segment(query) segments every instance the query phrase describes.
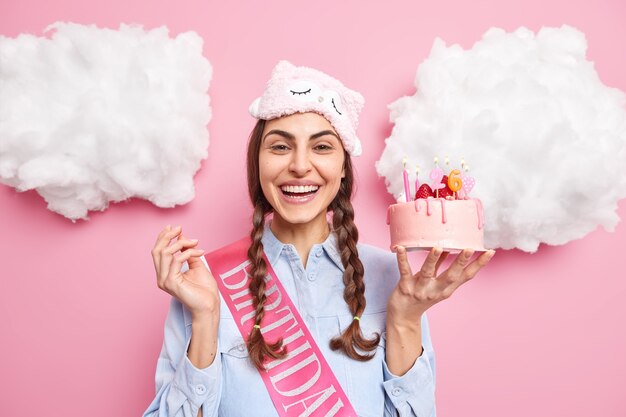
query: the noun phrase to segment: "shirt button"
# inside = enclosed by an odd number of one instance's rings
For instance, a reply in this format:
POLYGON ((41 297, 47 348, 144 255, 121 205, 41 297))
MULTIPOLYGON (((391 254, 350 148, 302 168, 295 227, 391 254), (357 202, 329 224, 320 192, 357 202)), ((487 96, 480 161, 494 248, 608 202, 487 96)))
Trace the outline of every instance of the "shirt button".
POLYGON ((198 395, 201 395, 205 393, 206 392, 206 388, 205 385, 201 384, 197 384, 199 385, 196 385, 195 390, 198 395))
POLYGON ((392 395, 394 396, 398 396, 402 393, 402 389, 397 387, 395 387, 392 391, 392 395))
POLYGON ((237 349, 241 352, 243 352, 245 349, 245 345, 241 344, 239 345, 238 345, 237 349))
POLYGON ((314 281, 315 279, 315 275, 314 273, 310 273, 309 275, 308 273, 308 280, 310 281, 314 281))
POLYGON ((321 257, 322 252, 321 248, 320 250, 317 250, 315 254, 316 257, 321 257))

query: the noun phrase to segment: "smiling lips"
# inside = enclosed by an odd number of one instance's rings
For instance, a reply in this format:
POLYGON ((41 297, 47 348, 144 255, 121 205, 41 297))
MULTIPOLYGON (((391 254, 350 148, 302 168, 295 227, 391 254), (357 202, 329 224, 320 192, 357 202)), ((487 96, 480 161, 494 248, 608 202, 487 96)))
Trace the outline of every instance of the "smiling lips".
POLYGON ((284 185, 280 187, 282 196, 288 201, 292 203, 305 203, 311 201, 314 197, 319 188, 319 185, 284 185))

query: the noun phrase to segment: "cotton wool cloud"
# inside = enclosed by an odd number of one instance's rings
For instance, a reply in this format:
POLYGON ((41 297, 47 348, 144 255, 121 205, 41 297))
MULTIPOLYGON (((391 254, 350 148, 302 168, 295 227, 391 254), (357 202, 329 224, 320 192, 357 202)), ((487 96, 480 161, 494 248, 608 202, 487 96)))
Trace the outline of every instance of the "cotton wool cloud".
POLYGON ((602 226, 606 231, 613 231, 620 219, 616 213, 618 201, 626 196, 626 128, 625 93, 602 83, 591 61, 586 58, 587 43, 584 33, 564 24, 561 28, 542 27, 537 33, 522 27, 510 33, 498 28, 491 28, 467 51, 458 45, 446 46, 443 40, 436 38, 427 59, 419 65, 415 80, 416 94, 398 99, 389 105, 390 119, 394 125, 376 169, 386 180, 388 191, 398 199, 403 197, 403 158, 406 158, 411 181, 415 179, 415 167, 420 166, 420 181, 430 183, 428 176, 437 156, 444 171, 461 167, 461 158, 470 166, 467 172, 477 182, 469 196, 482 199, 485 216, 485 245, 490 248, 517 249, 534 253, 541 244, 560 245, 582 237, 602 226), (446 154, 451 162, 447 167, 444 162, 446 154))
POLYGON ((118 30, 56 21, 46 29, 41 37, 25 33, 13 38, 0 36, 0 181, 20 192, 33 189, 44 198, 49 209, 72 220, 89 220, 88 211, 107 209, 110 202, 119 202, 133 197, 147 200, 159 207, 171 207, 189 202, 195 195, 193 177, 208 154, 209 138, 207 124, 211 118, 210 98, 207 92, 212 76, 212 66, 202 53, 203 39, 192 31, 170 37, 165 26, 145 31, 141 26, 121 24, 118 30))

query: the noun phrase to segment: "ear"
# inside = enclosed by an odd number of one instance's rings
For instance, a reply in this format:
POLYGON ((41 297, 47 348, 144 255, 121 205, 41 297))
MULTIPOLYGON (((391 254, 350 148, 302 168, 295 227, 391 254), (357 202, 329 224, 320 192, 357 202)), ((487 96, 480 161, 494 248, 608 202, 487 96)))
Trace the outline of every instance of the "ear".
POLYGON ((256 118, 259 118, 260 116, 259 108, 261 97, 258 97, 251 103, 248 110, 250 115, 251 115, 256 118))

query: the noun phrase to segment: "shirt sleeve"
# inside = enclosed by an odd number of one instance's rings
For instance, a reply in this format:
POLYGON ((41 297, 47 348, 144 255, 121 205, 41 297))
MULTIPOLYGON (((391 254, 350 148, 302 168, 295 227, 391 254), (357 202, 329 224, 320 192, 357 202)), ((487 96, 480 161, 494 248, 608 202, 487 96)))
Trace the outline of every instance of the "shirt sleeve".
POLYGON ((383 373, 384 379, 383 386, 386 394, 385 399, 385 415, 405 417, 436 417, 435 394, 435 357, 426 314, 423 314, 421 323, 422 329, 422 344, 423 350, 421 356, 417 358, 412 367, 403 376, 398 376, 391 373, 386 362, 386 358, 383 359, 383 373))
POLYGON ((157 360, 155 377, 156 391, 156 396, 143 414, 143 417, 197 417, 199 408, 202 407, 202 417, 216 417, 221 393, 221 357, 219 350, 210 366, 203 368, 196 368, 189 359, 187 352, 191 339, 191 328, 187 337, 183 306, 180 301, 172 297, 164 328, 164 339, 161 351, 157 360))

